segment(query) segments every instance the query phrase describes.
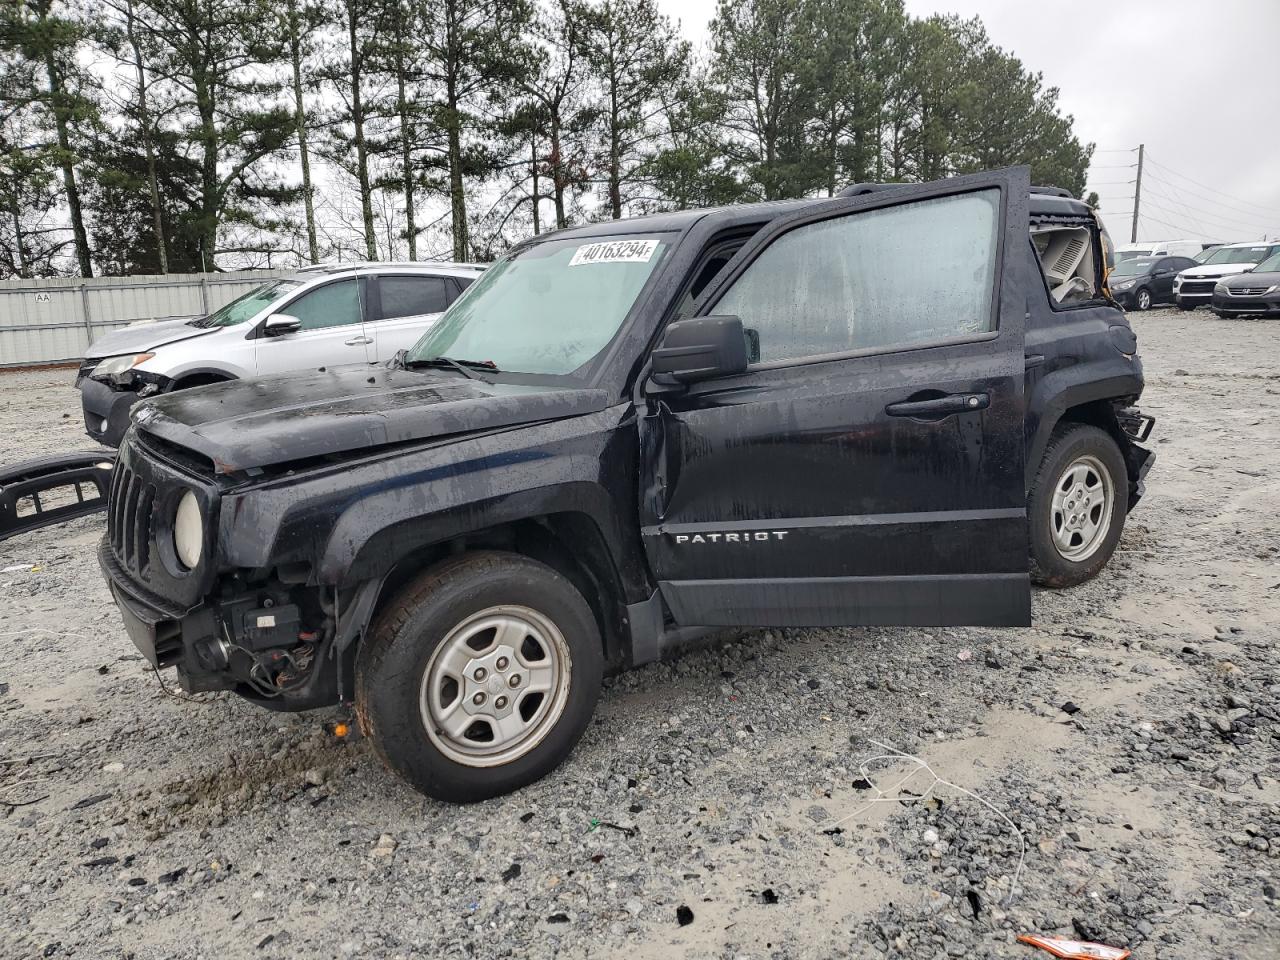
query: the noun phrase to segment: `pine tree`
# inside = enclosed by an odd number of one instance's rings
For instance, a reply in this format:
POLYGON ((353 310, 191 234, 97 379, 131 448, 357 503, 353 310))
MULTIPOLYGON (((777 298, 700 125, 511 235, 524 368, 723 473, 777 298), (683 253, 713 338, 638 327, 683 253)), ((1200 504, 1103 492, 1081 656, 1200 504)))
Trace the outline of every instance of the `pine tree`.
POLYGON ((815 74, 808 62, 813 52, 805 46, 808 37, 806 0, 719 0, 716 16, 710 26, 715 61, 712 79, 722 94, 727 108, 723 123, 730 136, 726 142, 744 168, 749 181, 760 199, 771 200, 803 195, 814 187, 818 178, 814 147, 807 130, 815 115, 817 95, 813 81, 815 74))
POLYGON ((526 0, 411 0, 413 19, 406 28, 414 31, 417 73, 434 98, 429 110, 433 125, 444 133, 445 149, 441 160, 450 210, 453 258, 463 262, 472 256, 466 190, 468 180, 495 174, 494 155, 479 139, 488 121, 487 101, 501 102, 503 91, 513 85, 521 67, 520 36, 531 15, 526 0))
POLYGON ((83 213, 83 207, 76 169, 80 156, 83 128, 97 120, 97 106, 93 94, 93 82, 77 61, 76 54, 86 35, 86 28, 83 22, 53 0, 20 0, 12 27, 26 58, 40 65, 44 87, 39 93, 38 100, 53 129, 53 143, 46 147, 60 167, 79 272, 82 277, 93 277, 92 259, 83 213))
POLYGON ((285 0, 284 10, 280 11, 287 40, 294 106, 294 124, 299 152, 305 224, 309 261, 314 264, 320 261, 314 205, 314 191, 311 177, 310 138, 311 115, 307 109, 305 97, 304 68, 308 63, 316 32, 323 21, 321 13, 315 5, 304 0, 285 0))
POLYGON ((162 82, 177 135, 196 164, 195 177, 178 196, 187 208, 203 270, 216 270, 217 255, 273 251, 269 236, 278 226, 275 211, 297 197, 297 189, 286 186, 268 160, 284 152, 295 134, 294 113, 283 102, 279 71, 263 69, 278 64, 285 58, 277 21, 270 8, 257 0, 135 0, 155 56, 151 75, 162 82), (220 246, 219 235, 231 233, 230 242, 220 246))
POLYGON ((583 21, 579 41, 588 67, 600 89, 600 124, 604 145, 604 196, 609 216, 621 219, 633 185, 654 153, 664 105, 689 71, 690 45, 678 37, 669 19, 659 12, 654 0, 601 0, 597 4, 581 8, 578 14, 583 21))

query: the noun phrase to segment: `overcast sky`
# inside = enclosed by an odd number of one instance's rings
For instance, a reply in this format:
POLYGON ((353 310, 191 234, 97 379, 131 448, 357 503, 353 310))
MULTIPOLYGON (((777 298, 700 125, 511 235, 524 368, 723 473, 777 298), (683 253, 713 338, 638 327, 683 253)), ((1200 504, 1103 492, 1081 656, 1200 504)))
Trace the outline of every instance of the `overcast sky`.
MULTIPOLYGON (((1129 240, 1136 146, 1145 142, 1146 157, 1139 239, 1210 239, 1228 241, 1280 236, 1280 38, 1280 0, 1082 0, 1054 5, 1028 0, 904 0, 910 14, 956 13, 964 17, 980 16, 994 42, 1043 75, 1047 84, 1059 87, 1061 108, 1074 116, 1077 135, 1098 145, 1088 187, 1100 194, 1102 214, 1118 243, 1129 240)), ((706 24, 715 13, 715 0, 659 0, 660 7, 683 24, 685 35, 700 44, 706 41, 706 24)))

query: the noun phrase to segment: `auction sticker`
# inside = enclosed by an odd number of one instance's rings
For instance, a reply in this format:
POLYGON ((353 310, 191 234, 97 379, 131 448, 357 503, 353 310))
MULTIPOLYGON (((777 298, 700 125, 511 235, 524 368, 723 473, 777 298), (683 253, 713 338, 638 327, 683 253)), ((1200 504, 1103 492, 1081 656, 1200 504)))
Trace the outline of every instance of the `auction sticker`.
POLYGON ((649 262, 657 248, 659 241, 655 239, 645 240, 620 240, 588 244, 578 248, 569 262, 568 266, 603 263, 638 262, 649 262))

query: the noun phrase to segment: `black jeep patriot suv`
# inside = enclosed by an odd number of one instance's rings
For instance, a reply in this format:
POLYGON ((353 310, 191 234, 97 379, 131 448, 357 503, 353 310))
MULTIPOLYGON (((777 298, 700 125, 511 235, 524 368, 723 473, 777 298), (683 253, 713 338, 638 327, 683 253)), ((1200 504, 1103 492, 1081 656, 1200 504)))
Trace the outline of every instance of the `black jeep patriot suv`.
POLYGON ((465 802, 509 791, 548 773, 569 753, 590 719, 605 671, 651 661, 703 629, 727 625, 1027 625, 1031 582, 1068 587, 1096 574, 1112 554, 1152 456, 1138 444, 1152 424, 1133 407, 1144 385, 1133 332, 1105 289, 1106 236, 1091 209, 1059 191, 1031 189, 1025 167, 925 184, 855 187, 834 198, 680 212, 564 230, 524 242, 491 268, 390 368, 357 367, 193 389, 140 404, 118 454, 100 560, 131 637, 156 668, 175 667, 186 691, 232 690, 266 707, 291 711, 353 700, 362 726, 388 764, 425 793, 465 802))

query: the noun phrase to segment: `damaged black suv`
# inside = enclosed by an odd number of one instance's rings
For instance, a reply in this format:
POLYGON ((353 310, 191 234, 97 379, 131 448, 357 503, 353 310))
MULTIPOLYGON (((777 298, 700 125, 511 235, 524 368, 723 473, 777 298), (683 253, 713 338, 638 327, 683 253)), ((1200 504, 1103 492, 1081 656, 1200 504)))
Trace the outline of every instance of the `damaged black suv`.
POLYGON ((560 231, 524 242, 485 273, 412 350, 386 369, 357 368, 197 388, 141 404, 119 451, 100 560, 131 637, 156 668, 174 667, 186 691, 232 690, 270 709, 295 710, 353 701, 362 726, 388 764, 425 793, 467 802, 509 791, 548 773, 568 754, 590 720, 605 672, 651 661, 707 628, 746 625, 1028 625, 1031 582, 1068 587, 1098 573, 1114 550, 1152 457, 1140 444, 1152 424, 1133 407, 1144 385, 1134 334, 1105 289, 1106 238, 1092 209, 1058 191, 1031 189, 1025 167, 928 184, 854 187, 835 198, 681 212, 560 231))

